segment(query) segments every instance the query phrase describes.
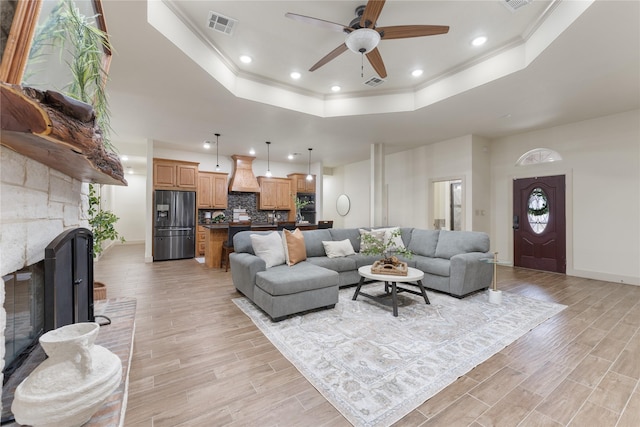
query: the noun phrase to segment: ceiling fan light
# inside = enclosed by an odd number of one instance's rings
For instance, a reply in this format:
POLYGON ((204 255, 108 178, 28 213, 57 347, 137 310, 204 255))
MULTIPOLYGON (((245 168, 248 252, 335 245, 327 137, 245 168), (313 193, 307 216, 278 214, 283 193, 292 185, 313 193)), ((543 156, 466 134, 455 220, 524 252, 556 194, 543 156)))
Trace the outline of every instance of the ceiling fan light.
POLYGON ((367 28, 362 28, 351 32, 346 38, 345 43, 350 50, 356 53, 366 54, 375 49, 380 41, 380 34, 375 30, 367 28))

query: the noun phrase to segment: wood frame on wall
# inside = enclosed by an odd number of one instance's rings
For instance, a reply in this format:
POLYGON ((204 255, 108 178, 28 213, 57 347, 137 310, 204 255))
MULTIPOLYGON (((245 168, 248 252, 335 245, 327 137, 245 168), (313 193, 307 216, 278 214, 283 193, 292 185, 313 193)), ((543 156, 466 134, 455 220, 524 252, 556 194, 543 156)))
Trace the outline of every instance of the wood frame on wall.
MULTIPOLYGON (((42 0, 19 0, 17 3, 9 34, 0 66, 0 80, 12 84, 20 84, 25 70, 34 34, 38 21, 42 4, 42 0)), ((102 0, 93 0, 93 5, 96 15, 96 23, 99 29, 108 34, 107 28, 102 5, 102 0)), ((104 52, 103 67, 107 74, 108 74, 112 53, 108 47, 104 47, 104 52)))

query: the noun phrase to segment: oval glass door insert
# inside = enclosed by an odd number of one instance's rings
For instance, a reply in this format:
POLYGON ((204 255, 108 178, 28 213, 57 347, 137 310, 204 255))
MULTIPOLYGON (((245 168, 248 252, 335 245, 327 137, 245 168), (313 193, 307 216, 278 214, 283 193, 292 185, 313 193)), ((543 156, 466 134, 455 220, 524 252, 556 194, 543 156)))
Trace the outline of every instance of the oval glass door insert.
POLYGON ((537 234, 543 233, 547 226, 549 221, 549 211, 548 198, 545 192, 541 188, 537 187, 530 192, 527 204, 527 211, 528 221, 533 232, 537 234))

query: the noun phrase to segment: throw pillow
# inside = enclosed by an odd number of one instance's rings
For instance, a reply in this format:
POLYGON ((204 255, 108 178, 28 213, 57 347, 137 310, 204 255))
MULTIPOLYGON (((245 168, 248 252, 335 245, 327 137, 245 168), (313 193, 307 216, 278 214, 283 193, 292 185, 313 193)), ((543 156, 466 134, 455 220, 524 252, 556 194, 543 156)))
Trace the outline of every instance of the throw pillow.
POLYGON ((372 245, 367 243, 363 238, 364 235, 370 235, 376 240, 383 242, 384 240, 384 231, 368 231, 363 229, 359 229, 361 239, 360 242, 360 253, 364 253, 365 251, 370 250, 372 245))
POLYGON ((257 256, 264 260, 266 264, 266 268, 268 268, 279 265, 284 264, 285 260, 284 250, 282 240, 279 234, 275 231, 266 235, 252 234, 250 236, 254 252, 257 256))
POLYGON ((283 229, 282 241, 287 265, 292 266, 302 261, 306 260, 306 250, 303 233, 300 229, 297 228, 292 232, 286 229, 283 229))
POLYGON ((390 250, 394 250, 394 248, 405 249, 405 246, 400 233, 399 227, 389 227, 387 228, 375 229, 371 230, 375 232, 380 232, 380 231, 384 232, 384 244, 388 245, 391 240, 391 244, 388 246, 390 250), (393 232, 398 234, 392 237, 393 232))
POLYGON ((346 239, 341 241, 322 241, 327 257, 330 258, 344 257, 350 255, 354 255, 355 252, 351 243, 350 239, 346 239))

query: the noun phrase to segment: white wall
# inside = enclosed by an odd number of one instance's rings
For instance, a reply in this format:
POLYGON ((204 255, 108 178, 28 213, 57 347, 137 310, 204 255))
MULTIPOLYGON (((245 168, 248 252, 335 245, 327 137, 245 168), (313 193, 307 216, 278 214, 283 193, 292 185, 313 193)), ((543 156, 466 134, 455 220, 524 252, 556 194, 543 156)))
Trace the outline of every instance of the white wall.
POLYGON ((113 212, 119 219, 115 226, 120 236, 124 237, 127 243, 141 243, 145 241, 146 205, 145 201, 146 195, 146 176, 142 175, 127 175, 128 186, 113 186, 113 202, 111 208, 113 212))
MULTIPOLYGON (((557 127, 520 134, 491 141, 477 136, 466 136, 386 156, 385 171, 388 188, 389 224, 433 229, 430 182, 458 178, 463 179, 464 219, 465 229, 489 232, 491 237, 491 249, 500 253, 500 259, 513 262, 512 209, 512 179, 517 178, 566 174, 567 196, 567 275, 636 284, 640 283, 640 109, 628 112, 557 127), (538 147, 552 148, 564 156, 562 162, 516 168, 515 162, 525 152, 538 147)), ((369 161, 364 161, 336 168, 330 182, 331 192, 326 195, 335 199, 341 190, 352 198, 352 211, 338 226, 348 227, 366 225, 369 206, 369 161)), ((328 205, 324 215, 330 213, 328 205)))
POLYGON ((511 228, 512 202, 512 179, 517 178, 562 174, 567 176, 566 194, 567 202, 567 274, 576 276, 629 283, 640 284, 640 109, 624 113, 498 139, 492 143, 492 161, 493 221, 492 244, 500 253, 502 258, 513 261, 513 232, 511 228), (560 153, 564 160, 557 163, 519 167, 515 166, 517 159, 527 151, 539 147, 550 148, 560 153))

